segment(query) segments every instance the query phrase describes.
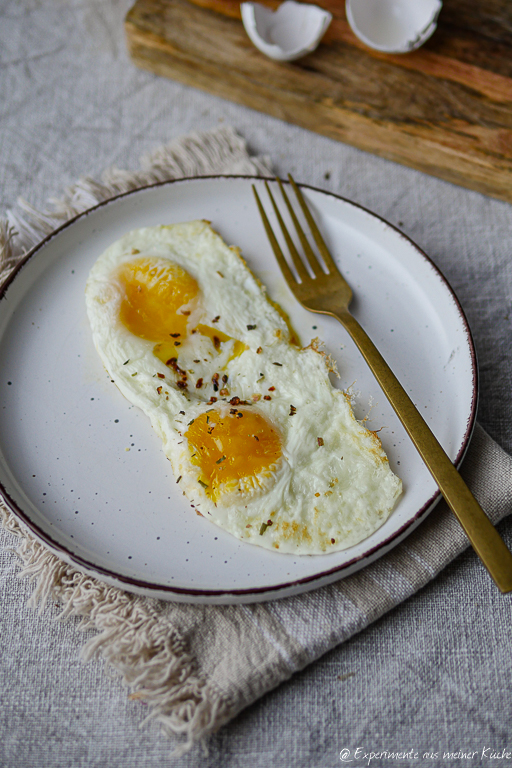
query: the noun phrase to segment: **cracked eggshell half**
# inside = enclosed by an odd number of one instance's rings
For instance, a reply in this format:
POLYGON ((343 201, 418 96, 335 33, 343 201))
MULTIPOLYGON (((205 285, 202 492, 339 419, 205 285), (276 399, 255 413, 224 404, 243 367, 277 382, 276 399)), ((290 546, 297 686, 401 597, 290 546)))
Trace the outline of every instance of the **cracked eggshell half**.
POLYGON ((247 2, 241 3, 241 10, 242 20, 246 31, 251 41, 259 50, 272 59, 280 61, 293 61, 315 50, 328 27, 332 19, 332 15, 318 6, 310 4, 297 3, 293 0, 285 0, 275 12, 259 3, 247 2))
POLYGON ((346 0, 346 11, 347 19, 353 31, 360 40, 373 49, 390 53, 407 53, 420 47, 435 32, 438 17, 442 7, 442 0, 346 0))

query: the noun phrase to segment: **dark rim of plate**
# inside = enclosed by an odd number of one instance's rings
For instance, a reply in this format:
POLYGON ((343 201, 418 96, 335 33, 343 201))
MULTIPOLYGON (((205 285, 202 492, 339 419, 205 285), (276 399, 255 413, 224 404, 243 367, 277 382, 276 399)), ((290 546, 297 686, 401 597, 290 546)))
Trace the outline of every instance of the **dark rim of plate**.
MULTIPOLYGON (((268 595, 268 599, 278 598, 282 592, 292 593, 295 587, 308 584, 307 589, 323 586, 352 573, 377 559, 379 553, 383 555, 405 538, 431 510, 440 498, 439 489, 432 495, 411 519, 385 540, 361 555, 333 568, 299 579, 268 586, 245 589, 210 590, 175 587, 148 582, 120 574, 92 563, 71 551, 39 528, 8 493, 0 482, 0 495, 8 508, 30 531, 54 553, 79 569, 99 578, 104 577, 134 592, 151 591, 156 595, 165 594, 167 598, 185 596, 218 599, 240 596, 254 597, 260 599, 268 595)), ((458 298, 444 275, 425 252, 410 238, 383 218, 361 205, 334 193, 309 185, 300 183, 300 187, 339 200, 363 211, 392 229, 403 239, 412 245, 417 252, 430 266, 439 277, 452 297, 462 322, 471 356, 473 393, 470 412, 463 440, 454 463, 458 467, 465 456, 475 424, 478 401, 478 372, 475 348, 468 322, 458 298)), ((77 221, 118 200, 148 190, 169 185, 217 180, 275 181, 275 176, 210 175, 163 181, 148 185, 108 198, 74 217, 53 231, 30 250, 16 266, 0 289, 0 301, 4 298, 8 289, 26 264, 30 261, 52 240, 77 221)))

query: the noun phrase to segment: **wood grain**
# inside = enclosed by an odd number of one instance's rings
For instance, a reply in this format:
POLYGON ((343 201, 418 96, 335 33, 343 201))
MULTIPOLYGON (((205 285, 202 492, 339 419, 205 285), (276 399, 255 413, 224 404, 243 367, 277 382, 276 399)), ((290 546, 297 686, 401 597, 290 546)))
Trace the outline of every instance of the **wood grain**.
MULTIPOLYGON (((318 50, 295 63, 277 63, 265 57, 250 43, 240 20, 239 2, 230 0, 138 0, 125 19, 130 56, 137 65, 360 148, 498 198, 512 202, 512 7, 502 0, 445 0, 436 34, 418 51, 403 55, 388 55, 368 50, 352 33, 339 0, 320 0, 319 4, 333 13, 333 20, 318 50)), ((277 7, 277 0, 263 0, 270 7, 277 7)))

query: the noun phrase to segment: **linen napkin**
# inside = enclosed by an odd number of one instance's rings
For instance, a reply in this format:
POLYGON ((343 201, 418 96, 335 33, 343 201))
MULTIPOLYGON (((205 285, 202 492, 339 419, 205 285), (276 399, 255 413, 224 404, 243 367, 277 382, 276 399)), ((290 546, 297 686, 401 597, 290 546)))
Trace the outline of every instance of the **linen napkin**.
MULTIPOLYGON (((62 617, 81 616, 83 627, 97 631, 81 650, 84 660, 100 653, 133 692, 129 695, 150 705, 148 719, 155 718, 170 736, 182 735, 178 751, 183 751, 236 716, 245 707, 335 646, 365 627, 424 586, 469 545, 464 532, 442 501, 416 531, 385 557, 352 576, 331 585, 303 595, 262 604, 235 606, 203 606, 174 604, 136 596, 94 580, 59 560, 24 530, 5 507, 0 507, 2 524, 19 538, 18 554, 22 564, 21 576, 33 578, 35 586, 30 603, 43 605, 50 599, 62 605, 62 617)), ((152 182, 188 176, 224 173, 269 173, 269 162, 264 158, 251 158, 242 139, 228 126, 210 132, 184 137, 144 158, 138 173, 110 169, 99 183, 89 178, 82 179, 55 202, 52 212, 40 213, 21 200, 18 211, 0 223, 0 278, 5 277, 25 251, 66 219, 108 197, 152 182)), ((512 459, 477 425, 461 473, 494 524, 512 511, 512 459)))

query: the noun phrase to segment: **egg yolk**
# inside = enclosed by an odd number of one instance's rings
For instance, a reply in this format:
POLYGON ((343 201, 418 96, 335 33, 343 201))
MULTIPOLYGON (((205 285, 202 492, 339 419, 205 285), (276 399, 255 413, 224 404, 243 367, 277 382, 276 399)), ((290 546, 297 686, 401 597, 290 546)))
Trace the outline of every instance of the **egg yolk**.
POLYGON ((188 315, 179 311, 197 295, 199 289, 196 280, 177 264, 150 258, 140 258, 121 265, 118 275, 124 294, 120 310, 120 320, 135 336, 152 341, 161 341, 172 336, 176 338, 185 337, 188 315))
POLYGON ((201 474, 199 480, 210 499, 217 500, 222 492, 222 485, 227 490, 233 490, 241 480, 248 478, 253 480, 259 476, 272 474, 281 455, 281 441, 277 432, 262 415, 246 408, 223 416, 213 410, 200 415, 189 426, 185 436, 188 440, 192 455, 192 462, 200 467, 201 474))

